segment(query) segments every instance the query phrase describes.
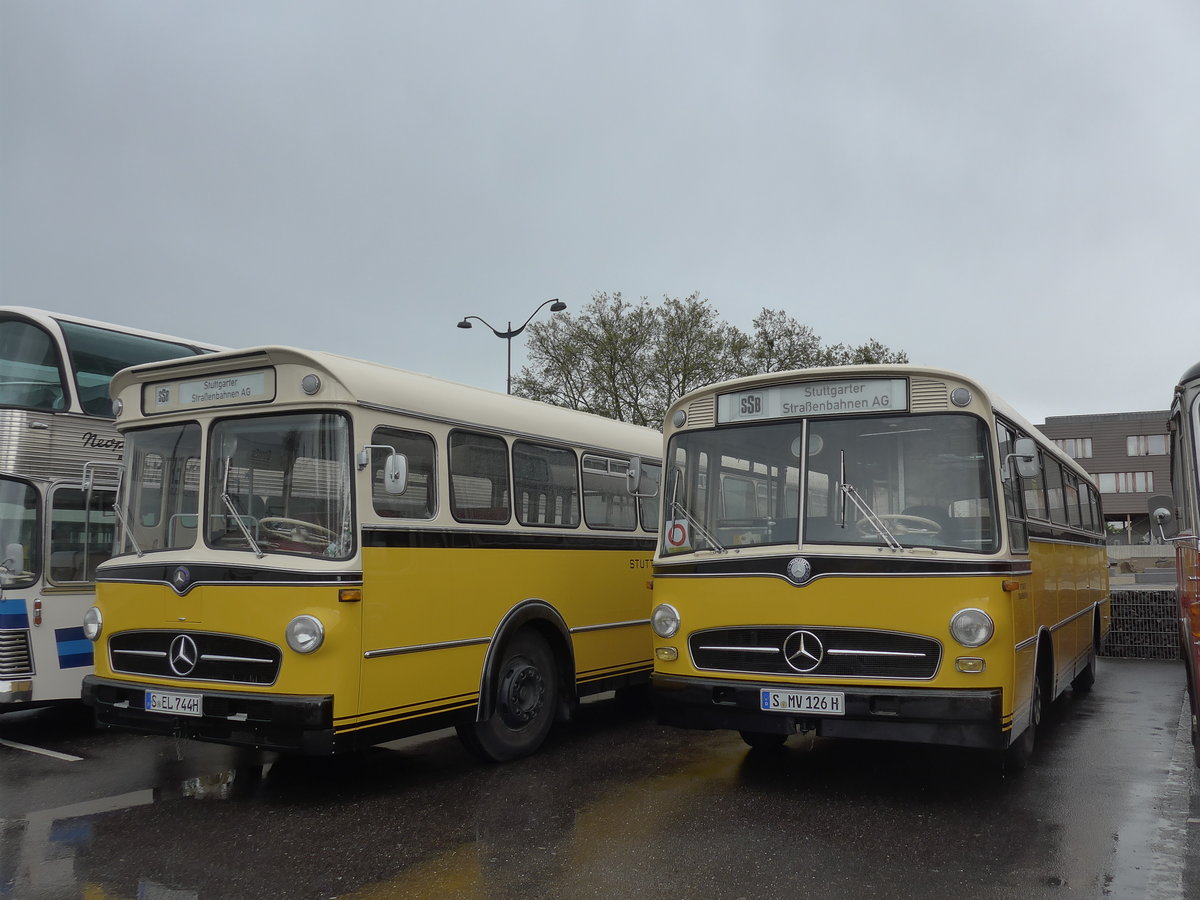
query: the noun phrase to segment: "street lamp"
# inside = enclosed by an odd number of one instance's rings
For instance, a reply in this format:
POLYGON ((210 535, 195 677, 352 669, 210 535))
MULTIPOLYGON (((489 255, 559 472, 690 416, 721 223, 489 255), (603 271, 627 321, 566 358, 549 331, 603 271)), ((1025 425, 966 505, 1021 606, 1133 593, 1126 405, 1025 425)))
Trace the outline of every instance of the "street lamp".
POLYGON ((537 307, 520 327, 513 329, 510 320, 506 331, 499 330, 480 317, 471 315, 465 317, 457 324, 458 328, 469 329, 473 327, 469 320, 474 319, 480 322, 492 331, 497 337, 507 340, 508 346, 507 393, 511 394, 511 346, 512 338, 522 333, 535 315, 545 306, 550 305, 551 312, 558 312, 566 309, 567 304, 556 298, 544 302, 537 307))

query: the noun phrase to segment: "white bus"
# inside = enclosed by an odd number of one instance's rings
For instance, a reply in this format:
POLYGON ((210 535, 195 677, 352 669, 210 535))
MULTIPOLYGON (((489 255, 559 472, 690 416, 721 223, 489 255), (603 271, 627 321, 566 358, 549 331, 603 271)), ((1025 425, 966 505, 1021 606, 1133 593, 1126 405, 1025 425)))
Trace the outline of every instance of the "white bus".
POLYGON ((80 698, 80 680, 92 667, 92 649, 82 632, 83 614, 93 601, 96 566, 110 555, 115 534, 114 492, 123 443, 114 426, 108 387, 112 374, 128 365, 205 352, 216 348, 186 340, 35 309, 0 306, 0 554, 0 712, 23 706, 80 698), (93 486, 84 489, 85 466, 93 486))

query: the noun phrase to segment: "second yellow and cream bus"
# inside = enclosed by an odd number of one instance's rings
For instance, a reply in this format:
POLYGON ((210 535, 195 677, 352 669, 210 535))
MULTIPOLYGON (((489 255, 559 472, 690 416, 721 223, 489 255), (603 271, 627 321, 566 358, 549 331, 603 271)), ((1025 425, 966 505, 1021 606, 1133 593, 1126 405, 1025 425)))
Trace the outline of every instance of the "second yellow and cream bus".
POLYGON ((1041 714, 1067 687, 1089 688, 1110 618, 1106 555, 1099 495, 1088 474, 993 394, 961 374, 914 366, 863 366, 775 373, 718 384, 682 397, 668 412, 661 534, 655 561, 655 698, 661 721, 685 727, 736 729, 752 747, 779 746, 793 733, 953 745, 998 750, 1014 768, 1027 762, 1041 714))
POLYGON ((1184 664, 1194 762, 1200 767, 1200 362, 1183 373, 1175 389, 1169 418, 1172 496, 1151 498, 1149 510, 1161 536, 1175 546, 1180 651, 1184 664))
POLYGON ((103 724, 290 752, 326 755, 449 726, 482 758, 501 760, 532 753, 580 696, 646 684, 650 671, 650 576, 658 505, 631 492, 631 469, 645 485, 660 471, 661 436, 653 430, 320 352, 266 346, 126 370, 112 382, 125 444, 117 555, 98 572, 98 598, 84 626, 96 646, 96 672, 84 682, 84 697, 103 724))

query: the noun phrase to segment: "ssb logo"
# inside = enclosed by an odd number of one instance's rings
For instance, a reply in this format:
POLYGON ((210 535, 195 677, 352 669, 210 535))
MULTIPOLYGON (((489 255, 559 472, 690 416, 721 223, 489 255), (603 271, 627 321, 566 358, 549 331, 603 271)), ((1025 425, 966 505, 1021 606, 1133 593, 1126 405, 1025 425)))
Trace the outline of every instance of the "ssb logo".
POLYGON ((156 403, 161 405, 170 403, 170 387, 159 387, 156 392, 156 403))

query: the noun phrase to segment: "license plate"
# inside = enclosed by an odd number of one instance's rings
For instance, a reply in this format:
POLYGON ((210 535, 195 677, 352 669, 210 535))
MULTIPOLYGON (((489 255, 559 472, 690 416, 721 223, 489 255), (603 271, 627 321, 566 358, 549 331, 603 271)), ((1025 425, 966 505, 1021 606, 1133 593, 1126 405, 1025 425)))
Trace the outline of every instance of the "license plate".
POLYGON ((808 692, 764 689, 760 691, 761 710, 774 712, 840 716, 845 715, 845 700, 843 692, 808 692))
POLYGON ((151 712, 176 715, 195 716, 202 716, 202 694, 184 694, 155 691, 145 691, 145 710, 151 712))

